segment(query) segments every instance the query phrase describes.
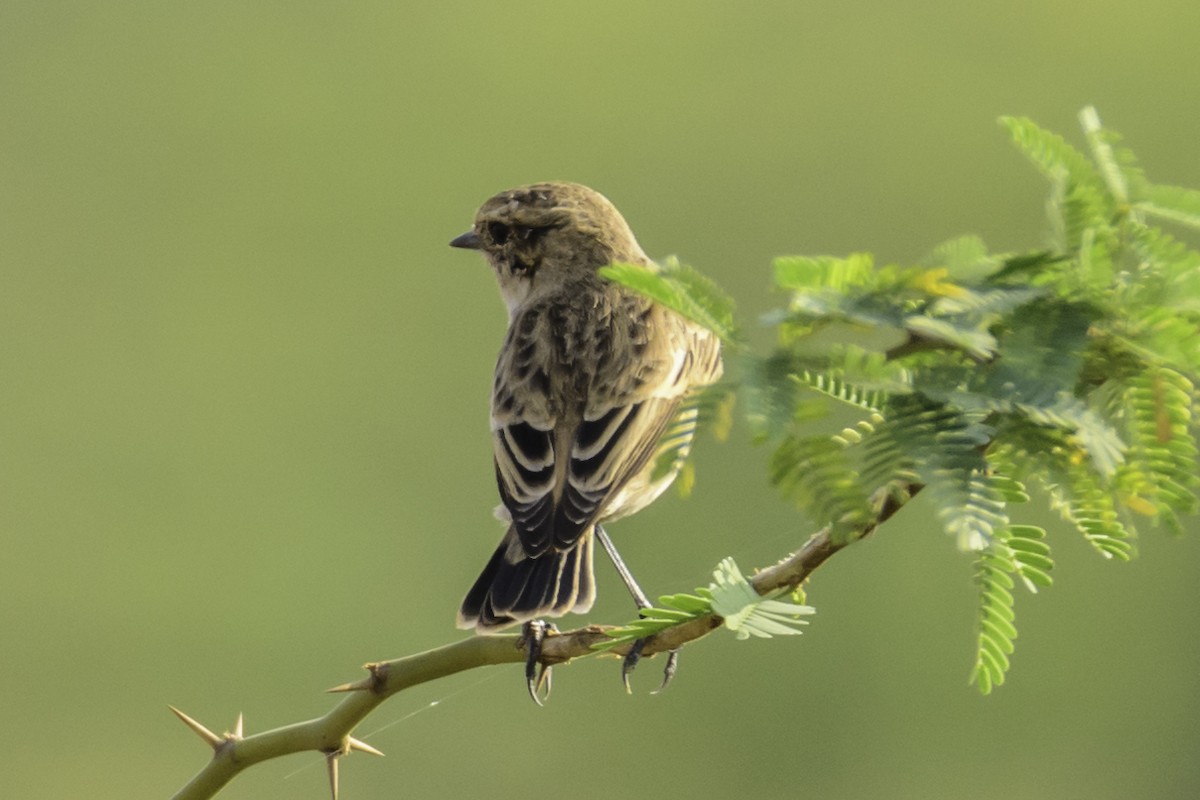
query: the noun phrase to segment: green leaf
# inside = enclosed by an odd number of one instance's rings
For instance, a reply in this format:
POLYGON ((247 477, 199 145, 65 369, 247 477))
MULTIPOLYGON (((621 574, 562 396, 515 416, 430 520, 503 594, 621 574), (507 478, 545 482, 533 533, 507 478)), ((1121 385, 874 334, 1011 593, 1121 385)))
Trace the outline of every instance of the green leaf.
POLYGON ((868 254, 853 254, 847 258, 823 257, 805 257, 793 256, 777 258, 774 262, 774 278, 776 286, 783 289, 799 291, 830 290, 844 294, 849 290, 871 285, 875 277, 873 258, 868 254))
POLYGON ((1163 185, 1155 185, 1148 188, 1145 198, 1134 205, 1137 209, 1147 214, 1196 229, 1200 229, 1200 191, 1180 187, 1163 185))
POLYGON ((743 575, 732 558, 725 558, 713 573, 714 582, 710 587, 713 611, 723 618, 725 626, 736 633, 739 640, 751 637, 766 638, 776 635, 795 635, 801 633, 798 626, 808 623, 798 618, 815 613, 815 609, 809 606, 794 604, 762 597, 743 575))
POLYGON ((733 319, 733 302, 714 282, 693 269, 672 260, 660 268, 634 264, 613 264, 600 269, 600 275, 649 297, 714 333, 727 343, 736 344, 738 338, 733 319))
POLYGON ((988 254, 985 244, 977 235, 966 235, 939 244, 922 261, 922 265, 928 267, 945 267, 949 278, 960 283, 977 283, 996 271, 1001 263, 1000 258, 988 254))
POLYGON ((942 297, 934 303, 931 313, 938 316, 967 315, 978 321, 993 324, 1011 311, 1043 296, 1048 292, 1042 287, 1020 287, 1018 288, 988 288, 981 291, 964 291, 953 297, 942 297))
POLYGON ((662 631, 693 619, 705 616, 712 612, 711 599, 702 595, 707 595, 707 589, 697 589, 697 595, 683 594, 666 595, 659 598, 661 606, 647 608, 639 610, 639 618, 622 626, 605 630, 609 640, 592 645, 593 650, 602 651, 662 632, 662 631))
POLYGON ((1135 496, 1147 503, 1158 521, 1173 528, 1179 528, 1177 514, 1194 514, 1200 507, 1200 477, 1197 473, 1197 446, 1192 431, 1194 425, 1192 405, 1196 387, 1185 376, 1166 368, 1151 368, 1131 378, 1124 393, 1125 418, 1132 447, 1127 467, 1118 478, 1127 505, 1137 509, 1137 505, 1128 501, 1135 496))
POLYGON ((1064 178, 1072 184, 1082 185, 1098 191, 1104 186, 1096 171, 1085 155, 1066 142, 1061 136, 1043 129, 1028 118, 1004 116, 999 121, 1007 128, 1015 146, 1048 177, 1055 181, 1064 178))
POLYGON ((1127 541, 1130 535, 1117 513, 1112 493, 1092 472, 1069 463, 1051 465, 1050 481, 1046 484, 1050 494, 1051 506, 1058 509, 1065 520, 1071 523, 1103 557, 1127 561, 1132 556, 1132 545, 1127 541))
POLYGON ((746 362, 746 378, 744 388, 744 400, 745 416, 758 443, 770 440, 777 440, 788 432, 797 415, 802 390, 795 375, 804 368, 792 353, 778 352, 765 359, 750 357, 746 362))
POLYGON ((592 645, 593 650, 602 651, 657 634, 669 628, 715 613, 723 618, 725 626, 734 631, 739 639, 800 634, 799 627, 808 623, 800 618, 815 613, 814 608, 759 595, 730 557, 722 560, 713 573, 714 583, 708 587, 697 589, 695 594, 676 594, 659 597, 660 605, 639 610, 639 618, 619 627, 606 630, 608 640, 592 645))
POLYGON ((991 429, 977 419, 948 404, 935 403, 926 398, 912 396, 896 398, 889 408, 884 432, 896 440, 899 449, 911 458, 917 474, 925 485, 945 529, 964 551, 980 550, 987 546, 996 528, 1006 526, 1008 521, 1003 492, 993 484, 983 452, 992 435, 991 429))
MULTIPOLYGON (((1127 285, 1126 300, 1132 318, 1136 319, 1147 311, 1160 307, 1175 314, 1186 315, 1183 321, 1195 331, 1197 318, 1200 314, 1200 253, 1160 229, 1130 221, 1127 227, 1130 232, 1131 254, 1142 267, 1130 275, 1131 283, 1127 285)), ((1188 364, 1194 372, 1200 366, 1195 359, 1182 358, 1174 362, 1188 364)), ((1175 344, 1169 348, 1182 353, 1187 344, 1175 344)), ((1194 354, 1200 352, 1200 348, 1193 346, 1188 352, 1194 354)))
POLYGON ((1009 656, 1015 651, 1013 641, 1018 633, 1012 623, 1015 618, 1012 595, 1008 590, 1012 585, 1010 574, 1017 570, 1005 541, 1005 532, 1000 532, 980 554, 976 562, 976 583, 979 589, 978 622, 975 665, 972 671, 972 676, 982 694, 988 694, 994 687, 1002 684, 1010 664, 1009 656))
POLYGON ((963 326, 946 319, 937 319, 923 315, 915 315, 904 319, 904 327, 912 335, 924 341, 943 343, 961 350, 978 361, 986 361, 996 353, 996 338, 978 324, 963 326))
POLYGON ((677 412, 660 437, 650 481, 656 482, 669 476, 676 475, 675 486, 681 496, 689 496, 695 479, 692 465, 686 462, 697 430, 705 426, 719 441, 727 438, 732 422, 732 406, 736 396, 732 388, 723 382, 693 390, 683 399, 677 412))
POLYGON ((988 278, 990 284, 1006 284, 1018 281, 1023 285, 1034 280, 1038 280, 1047 275, 1052 275, 1071 260, 1069 256, 1046 250, 1006 257, 1003 261, 1001 267, 988 278))
POLYGON ((793 377, 796 382, 813 391, 821 393, 827 397, 863 410, 877 412, 886 404, 888 396, 882 390, 869 388, 844 380, 836 374, 820 373, 805 370, 793 377))
POLYGON ((1114 135, 1102 127, 1098 114, 1094 107, 1088 106, 1080 112, 1080 121, 1097 167, 1108 188, 1110 194, 1121 204, 1129 203, 1130 190, 1123 169, 1113 148, 1114 135))
POLYGON ((833 528, 831 535, 835 542, 843 543, 857 532, 861 532, 872 511, 868 496, 875 487, 865 487, 860 481, 844 444, 828 436, 793 436, 786 437, 776 448, 770 460, 770 480, 786 497, 811 514, 814 519, 830 523, 833 528))
POLYGON ((1074 435, 1100 474, 1106 478, 1111 478, 1125 460, 1126 445, 1116 430, 1102 418, 1078 401, 1061 397, 1058 402, 1036 412, 1029 406, 1022 407, 1033 419, 1054 420, 1065 427, 1070 427, 1074 435))
POLYGON ((1200 322, 1195 316, 1179 314, 1179 308, 1150 306, 1131 310, 1123 320, 1111 326, 1110 330, 1114 335, 1115 340, 1128 349, 1137 357, 1180 372, 1194 374, 1200 367, 1200 322))

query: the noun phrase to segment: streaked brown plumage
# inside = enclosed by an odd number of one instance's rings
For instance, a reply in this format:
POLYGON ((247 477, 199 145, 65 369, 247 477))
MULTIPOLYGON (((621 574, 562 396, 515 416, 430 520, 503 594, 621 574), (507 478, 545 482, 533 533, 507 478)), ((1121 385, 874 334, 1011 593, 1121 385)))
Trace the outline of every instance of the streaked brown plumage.
POLYGON ((539 618, 589 610, 596 594, 592 573, 594 526, 639 511, 666 490, 687 453, 696 411, 687 404, 695 389, 718 380, 722 370, 717 337, 673 312, 597 275, 598 268, 617 261, 653 267, 618 211, 604 196, 576 183, 541 183, 501 192, 479 208, 473 229, 451 244, 481 250, 493 268, 509 313, 509 325, 496 367, 491 406, 494 458, 502 505, 498 513, 511 523, 504 539, 462 604, 457 625, 482 631, 539 618), (676 456, 669 469, 656 468, 665 448, 676 456))

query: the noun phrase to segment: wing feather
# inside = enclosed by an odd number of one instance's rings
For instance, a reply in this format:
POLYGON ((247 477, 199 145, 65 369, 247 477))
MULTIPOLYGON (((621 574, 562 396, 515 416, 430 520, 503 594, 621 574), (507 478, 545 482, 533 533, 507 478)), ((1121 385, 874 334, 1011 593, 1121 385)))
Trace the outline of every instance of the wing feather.
MULTIPOLYGON (((498 364, 493 401, 493 435, 498 487, 526 556, 536 558, 549 550, 568 551, 599 521, 632 512, 657 495, 656 487, 647 498, 638 497, 647 481, 639 475, 654 471, 655 456, 669 446, 682 461, 694 428, 693 409, 685 400, 692 388, 720 377, 719 345, 712 335, 641 299, 620 298, 627 306, 608 320, 608 328, 579 331, 564 329, 561 316, 538 310, 514 320, 498 364), (591 352, 580 351, 586 342, 591 352)), ((552 596, 571 594, 576 584, 581 558, 567 566, 552 596)), ((513 587, 498 607, 522 592, 524 587, 513 587)), ((573 317, 591 324, 588 313, 573 317)))

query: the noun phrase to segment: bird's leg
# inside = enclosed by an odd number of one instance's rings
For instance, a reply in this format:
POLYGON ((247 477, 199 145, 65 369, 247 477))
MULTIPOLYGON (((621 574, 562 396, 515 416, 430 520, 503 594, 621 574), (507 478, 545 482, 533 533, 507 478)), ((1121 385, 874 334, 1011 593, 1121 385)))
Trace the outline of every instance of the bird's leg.
MULTIPOLYGON (((620 556, 610 538, 602 526, 598 524, 595 527, 595 535, 608 555, 633 598, 639 610, 650 608, 652 604, 647 597, 620 556)), ((646 643, 646 639, 639 639, 634 642, 623 661, 621 675, 623 684, 627 693, 631 693, 629 674, 637 664, 646 643)), ((663 680, 655 694, 665 690, 675 675, 678 661, 678 649, 669 652, 663 675, 663 680)))
POLYGON ((531 699, 538 705, 542 707, 549 696, 552 688, 552 678, 551 667, 541 663, 542 646, 547 630, 555 630, 553 625, 537 619, 523 623, 520 642, 526 651, 525 677, 531 699))

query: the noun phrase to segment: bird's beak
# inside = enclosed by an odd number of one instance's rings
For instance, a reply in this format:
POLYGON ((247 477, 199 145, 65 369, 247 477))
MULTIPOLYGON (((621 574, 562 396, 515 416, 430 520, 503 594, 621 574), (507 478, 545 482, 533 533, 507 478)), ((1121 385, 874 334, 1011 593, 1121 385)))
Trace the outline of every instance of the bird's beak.
POLYGON ((449 246, 457 248, 478 250, 481 249, 481 241, 473 229, 458 236, 450 241, 449 246))

